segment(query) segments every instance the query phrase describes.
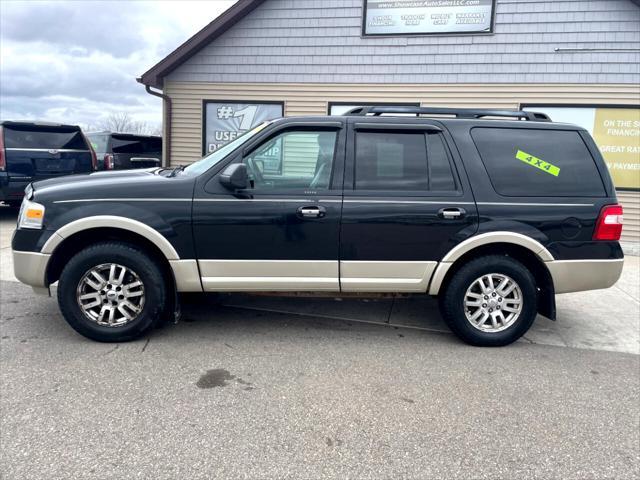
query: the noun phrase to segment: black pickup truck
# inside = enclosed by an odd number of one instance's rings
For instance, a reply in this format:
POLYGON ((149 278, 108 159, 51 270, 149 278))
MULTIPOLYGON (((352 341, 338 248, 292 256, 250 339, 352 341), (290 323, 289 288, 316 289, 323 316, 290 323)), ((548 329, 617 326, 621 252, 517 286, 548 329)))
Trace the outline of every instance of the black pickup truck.
POLYGON ((87 133, 87 135, 98 157, 98 170, 130 169, 159 167, 162 163, 162 137, 124 133, 104 132, 87 133))

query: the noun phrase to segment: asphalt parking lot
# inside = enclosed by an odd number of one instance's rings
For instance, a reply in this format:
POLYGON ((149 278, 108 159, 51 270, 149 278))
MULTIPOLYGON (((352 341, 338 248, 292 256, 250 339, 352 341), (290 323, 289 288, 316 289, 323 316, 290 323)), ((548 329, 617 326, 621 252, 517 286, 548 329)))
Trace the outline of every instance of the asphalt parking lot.
POLYGON ((182 322, 155 331, 148 339, 125 344, 100 344, 86 340, 67 327, 53 298, 38 297, 12 277, 9 240, 16 216, 0 208, 0 350, 1 380, 0 475, 4 478, 572 478, 639 478, 640 469, 640 266, 637 257, 628 257, 622 280, 611 289, 558 296, 559 321, 540 318, 524 340, 501 349, 472 348, 461 343, 444 327, 432 299, 415 298, 392 300, 279 299, 238 295, 205 298, 186 304, 182 322))

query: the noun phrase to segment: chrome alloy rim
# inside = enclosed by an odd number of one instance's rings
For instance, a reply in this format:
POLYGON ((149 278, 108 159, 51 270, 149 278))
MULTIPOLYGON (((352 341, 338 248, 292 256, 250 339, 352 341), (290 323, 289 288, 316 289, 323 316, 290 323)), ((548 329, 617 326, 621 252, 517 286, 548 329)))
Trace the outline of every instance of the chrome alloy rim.
POLYGON ((516 322, 522 312, 523 302, 522 292, 518 284, 511 278, 503 274, 491 273, 477 278, 466 291, 464 299, 464 310, 466 318, 473 327, 484 332, 494 333, 502 331, 508 328, 516 322))
POLYGON ((113 263, 108 263, 96 266, 87 271, 80 280, 76 293, 77 301, 86 318, 100 326, 119 327, 131 322, 137 318, 142 311, 145 301, 145 292, 143 283, 134 271, 124 266, 113 263))

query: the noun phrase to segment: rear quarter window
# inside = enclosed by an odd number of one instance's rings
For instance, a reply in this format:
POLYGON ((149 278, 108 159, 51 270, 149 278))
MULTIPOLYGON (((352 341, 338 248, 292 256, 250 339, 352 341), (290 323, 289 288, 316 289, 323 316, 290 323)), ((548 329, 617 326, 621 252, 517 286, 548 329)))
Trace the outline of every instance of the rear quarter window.
POLYGON ((514 128, 475 127, 471 131, 471 135, 488 173, 491 182, 497 193, 506 196, 587 197, 606 197, 604 185, 594 160, 578 131, 514 128))

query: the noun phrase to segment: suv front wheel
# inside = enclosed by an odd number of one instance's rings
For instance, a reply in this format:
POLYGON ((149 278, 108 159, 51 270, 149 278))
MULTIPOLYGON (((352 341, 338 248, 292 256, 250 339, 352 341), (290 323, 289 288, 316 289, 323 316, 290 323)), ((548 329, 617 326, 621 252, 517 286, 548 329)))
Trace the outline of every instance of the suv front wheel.
POLYGON ((146 333, 160 320, 166 304, 166 287, 161 270, 155 261, 134 245, 116 242, 95 244, 81 251, 70 260, 63 270, 59 280, 58 291, 58 300, 61 311, 66 320, 77 332, 93 340, 104 342, 120 342, 132 340, 146 333))
POLYGON ((488 255, 470 261, 455 272, 449 282, 441 299, 441 312, 450 329, 467 343, 479 346, 502 346, 514 342, 527 332, 535 319, 537 312, 537 291, 534 277, 522 263, 508 256, 488 255))

